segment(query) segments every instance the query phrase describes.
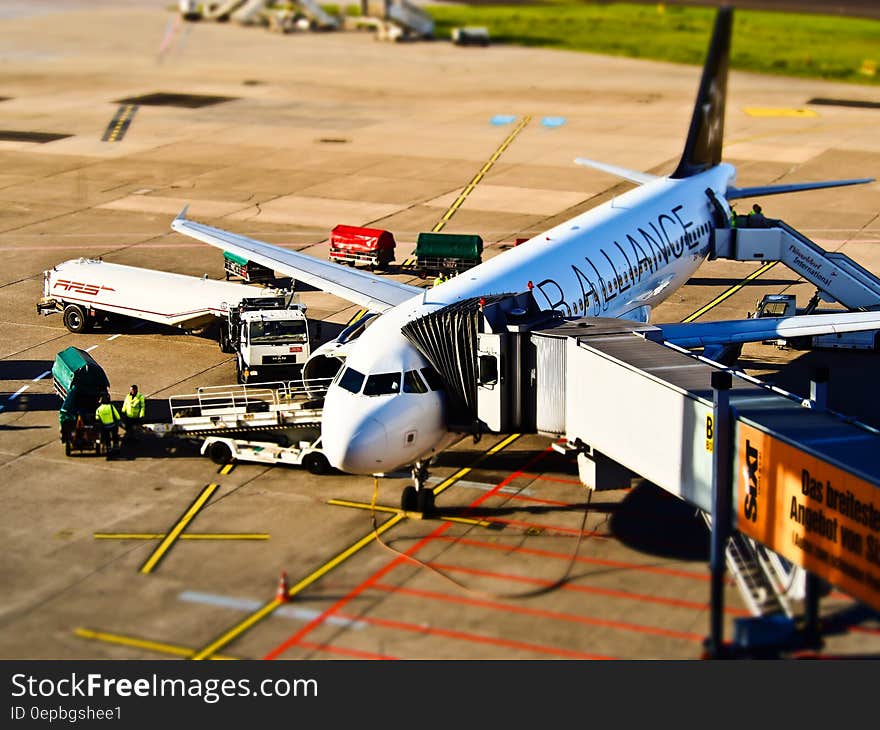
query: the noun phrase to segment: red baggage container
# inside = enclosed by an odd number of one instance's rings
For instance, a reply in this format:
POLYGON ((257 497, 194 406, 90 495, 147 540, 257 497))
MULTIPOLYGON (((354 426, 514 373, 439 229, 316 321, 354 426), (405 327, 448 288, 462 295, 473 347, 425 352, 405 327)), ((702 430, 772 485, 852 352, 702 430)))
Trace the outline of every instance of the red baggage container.
POLYGON ((386 230, 342 225, 338 225, 332 229, 330 237, 330 260, 354 266, 358 264, 365 264, 372 268, 386 268, 394 259, 395 240, 392 233, 386 230))

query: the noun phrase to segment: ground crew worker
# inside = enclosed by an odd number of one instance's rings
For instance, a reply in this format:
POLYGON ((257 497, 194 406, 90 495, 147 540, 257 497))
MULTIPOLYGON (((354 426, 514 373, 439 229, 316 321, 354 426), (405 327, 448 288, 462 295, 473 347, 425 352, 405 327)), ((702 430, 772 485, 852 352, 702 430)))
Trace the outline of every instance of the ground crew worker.
POLYGON ((749 223, 749 227, 759 228, 762 227, 766 227, 767 221, 766 217, 763 214, 761 206, 759 204, 755 203, 748 215, 749 223))
POLYGON ((120 415, 116 407, 112 405, 109 393, 104 393, 101 397, 101 403, 96 410, 95 417, 102 432, 102 440, 110 441, 114 450, 118 450, 119 440, 118 429, 120 421, 120 415))
POLYGON ((130 440, 134 441, 138 428, 143 421, 145 413, 145 402, 143 394, 139 393, 137 384, 132 384, 128 395, 126 396, 122 405, 122 419, 125 430, 125 440, 130 440))
POLYGON ((448 280, 444 273, 442 272, 437 275, 432 286, 436 287, 448 280))

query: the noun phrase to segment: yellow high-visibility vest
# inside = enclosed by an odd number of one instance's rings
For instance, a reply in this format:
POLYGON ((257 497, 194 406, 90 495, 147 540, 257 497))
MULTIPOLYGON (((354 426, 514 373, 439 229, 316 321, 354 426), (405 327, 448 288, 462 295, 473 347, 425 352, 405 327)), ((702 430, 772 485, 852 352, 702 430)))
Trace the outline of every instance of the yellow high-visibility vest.
POLYGON ((119 422, 120 418, 118 411, 111 403, 106 403, 100 405, 96 410, 96 417, 102 425, 109 426, 119 422))
POLYGON ((145 408, 145 400, 143 394, 139 392, 133 397, 130 393, 126 395, 122 407, 122 413, 130 418, 141 418, 144 416, 145 408))

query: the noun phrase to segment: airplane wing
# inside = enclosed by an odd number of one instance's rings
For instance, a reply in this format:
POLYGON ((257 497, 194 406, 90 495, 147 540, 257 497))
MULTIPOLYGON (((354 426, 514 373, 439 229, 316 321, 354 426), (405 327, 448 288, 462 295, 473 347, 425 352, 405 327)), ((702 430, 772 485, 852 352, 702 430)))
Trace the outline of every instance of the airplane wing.
POLYGON ((658 324, 658 330, 646 332, 645 336, 652 340, 663 340, 685 348, 705 347, 759 341, 767 339, 791 339, 805 336, 880 329, 880 311, 870 311, 784 317, 767 317, 752 319, 719 321, 715 322, 658 324))
POLYGON ((425 291, 421 288, 327 261, 196 222, 186 219, 187 205, 170 225, 173 230, 223 250, 246 258, 268 268, 285 274, 372 311, 383 312, 425 291))

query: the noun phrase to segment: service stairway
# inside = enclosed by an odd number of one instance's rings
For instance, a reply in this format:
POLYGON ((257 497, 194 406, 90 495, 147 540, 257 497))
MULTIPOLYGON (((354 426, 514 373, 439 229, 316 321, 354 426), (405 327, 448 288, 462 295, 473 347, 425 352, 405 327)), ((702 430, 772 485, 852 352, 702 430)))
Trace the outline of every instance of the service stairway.
POLYGON ((880 310, 880 279, 843 253, 829 252, 781 220, 766 219, 760 227, 748 227, 718 228, 715 233, 715 250, 712 258, 722 258, 739 261, 779 261, 822 291, 825 301, 836 301, 850 310, 880 310))

